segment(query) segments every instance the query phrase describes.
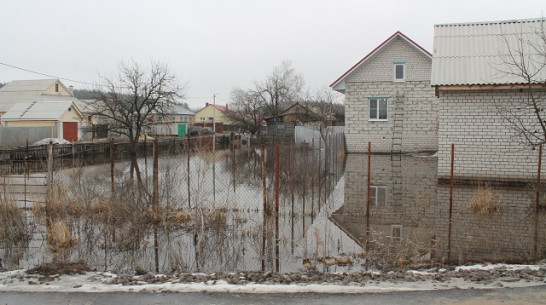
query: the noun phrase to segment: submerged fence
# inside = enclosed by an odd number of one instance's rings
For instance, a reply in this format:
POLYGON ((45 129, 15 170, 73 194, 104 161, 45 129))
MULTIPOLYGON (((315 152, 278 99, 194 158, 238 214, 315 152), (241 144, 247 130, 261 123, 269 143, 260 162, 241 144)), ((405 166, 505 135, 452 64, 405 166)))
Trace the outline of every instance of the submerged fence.
MULTIPOLYGON (((315 223, 318 216, 334 202, 341 202, 342 196, 332 196, 344 170, 344 151, 343 136, 338 135, 320 140, 320 148, 313 149, 309 144, 255 147, 236 145, 212 151, 212 141, 204 139, 187 138, 180 141, 157 141, 140 143, 138 159, 130 159, 127 144, 106 143, 84 146, 49 145, 45 158, 29 149, 17 153, 18 158, 7 160, 2 164, 4 178, 20 174, 28 182, 33 175, 43 175, 42 193, 9 193, 13 185, 5 184, 4 200, 15 199, 35 214, 45 218, 42 236, 46 254, 40 254, 51 259, 82 259, 99 269, 110 270, 134 270, 140 268, 152 271, 179 270, 186 271, 293 270, 302 263, 294 260, 294 252, 309 250, 301 247, 301 242, 313 234, 308 232, 315 223)), ((34 265, 39 258, 26 254, 26 262, 12 261, 13 265, 34 265)))

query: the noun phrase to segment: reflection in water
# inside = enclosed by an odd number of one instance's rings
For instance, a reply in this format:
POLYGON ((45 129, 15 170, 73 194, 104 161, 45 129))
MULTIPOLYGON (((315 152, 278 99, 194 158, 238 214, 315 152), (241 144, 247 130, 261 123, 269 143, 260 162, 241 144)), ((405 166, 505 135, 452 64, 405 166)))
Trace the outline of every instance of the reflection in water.
MULTIPOLYGON (((137 187, 128 181, 129 164, 120 162, 115 165, 114 194, 110 180, 110 165, 96 165, 56 171, 55 178, 57 188, 45 205, 16 214, 19 230, 12 235, 4 228, 0 235, 0 255, 4 267, 11 269, 31 267, 53 260, 85 260, 93 269, 118 271, 203 272, 262 270, 294 271, 302 268, 335 271, 357 270, 369 267, 391 269, 419 263, 482 261, 523 261, 545 257, 546 233, 545 212, 534 213, 534 189, 502 186, 484 186, 486 196, 477 191, 478 186, 458 185, 454 189, 450 239, 449 204, 449 185, 437 184, 437 158, 404 156, 398 161, 387 155, 373 155, 371 159, 370 214, 366 216, 367 190, 367 155, 349 155, 345 158, 337 152, 313 151, 288 146, 281 148, 279 218, 264 210, 262 182, 262 154, 259 149, 228 151, 220 151, 214 156, 209 152, 193 151, 188 164, 185 152, 175 156, 161 156, 159 163, 159 205, 153 205, 153 162, 141 160, 145 188, 137 187), (216 160, 215 194, 213 190, 212 163, 216 160), (499 209, 489 209, 491 202, 500 205, 499 209), (471 202, 484 208, 468 208, 471 202)), ((275 177, 273 148, 264 153, 267 210, 273 211, 275 177)))
POLYGON ((438 184, 436 176, 438 160, 434 157, 415 157, 403 156, 401 161, 394 160, 388 155, 372 155, 371 164, 370 208, 369 223, 366 223, 367 179, 367 155, 349 155, 346 162, 345 181, 345 196, 344 205, 329 218, 334 222, 364 248, 367 248, 368 263, 387 268, 410 263, 449 260, 460 263, 468 261, 526 261, 545 256, 546 244, 544 212, 539 213, 537 218, 534 209, 534 191, 530 188, 517 188, 502 186, 484 186, 494 195, 489 197, 477 194, 478 186, 459 185, 454 188, 451 230, 451 240, 449 240, 449 185, 438 184), (469 204, 477 199, 480 205, 501 204, 499 209, 487 210, 484 214, 469 208, 469 204))
MULTIPOLYGON (((24 258, 16 260, 3 259, 8 269, 30 267, 52 260, 84 260, 91 266, 100 270, 127 271, 136 270, 169 272, 176 271, 196 271, 209 272, 222 271, 267 270, 291 271, 302 267, 302 260, 312 255, 329 253, 330 247, 321 247, 321 251, 312 251, 315 237, 326 243, 327 212, 342 202, 337 186, 343 174, 343 159, 335 154, 287 147, 282 149, 280 174, 281 182, 278 226, 273 214, 264 216, 261 176, 261 155, 259 150, 221 151, 214 157, 207 151, 193 151, 189 164, 185 155, 160 157, 159 166, 159 206, 153 205, 153 161, 140 160, 144 184, 138 187, 129 181, 129 164, 120 162, 115 165, 114 194, 111 186, 109 164, 82 167, 57 171, 54 178, 60 192, 32 211, 40 218, 27 220, 32 226, 30 247, 24 249, 24 258), (212 190, 212 161, 216 159, 216 195, 212 190)), ((269 149, 266 165, 267 203, 274 203, 273 157, 269 149)), ((5 258, 11 245, 1 244, 0 255, 5 258)))

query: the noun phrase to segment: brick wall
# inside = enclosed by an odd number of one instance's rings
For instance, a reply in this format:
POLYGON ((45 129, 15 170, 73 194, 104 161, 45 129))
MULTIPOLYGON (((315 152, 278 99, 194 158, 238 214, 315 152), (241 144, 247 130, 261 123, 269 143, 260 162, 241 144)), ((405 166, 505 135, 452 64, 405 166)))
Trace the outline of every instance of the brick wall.
MULTIPOLYGON (((527 93, 516 90, 497 90, 495 91, 441 91, 441 100, 438 107, 439 113, 439 133, 438 170, 439 178, 448 178, 450 174, 450 146, 453 142, 455 146, 455 176, 463 178, 494 180, 523 180, 532 179, 536 176, 538 151, 523 143, 523 138, 517 135, 505 119, 506 112, 502 108, 522 111, 527 93)), ((531 126, 537 121, 529 111, 520 118, 531 126)))
POLYGON ((431 60, 402 39, 398 37, 393 40, 364 64, 347 76, 345 80, 346 91, 345 95, 346 131, 347 147, 350 152, 367 152, 367 142, 372 142, 372 148, 374 152, 391 152, 392 144, 394 112, 403 113, 403 131, 402 150, 407 152, 422 151, 437 151, 437 130, 438 126, 437 105, 437 99, 434 95, 434 90, 430 85, 431 60), (369 102, 368 97, 389 97, 388 104, 388 121, 369 121, 369 102), (406 82, 393 82, 394 74, 394 61, 401 61, 406 62, 406 82), (405 105, 397 108, 400 103, 405 105))
MULTIPOLYGON (((447 256, 449 217, 449 185, 437 183, 437 159, 433 157, 419 158, 402 156, 401 167, 397 167, 388 155, 372 155, 371 163, 372 185, 383 185, 387 187, 387 199, 384 206, 370 208, 370 228, 372 232, 371 238, 390 236, 392 226, 401 226, 402 239, 409 242, 420 244, 425 248, 435 238, 437 244, 434 255, 437 260, 447 256), (400 192, 395 190, 397 186, 395 182, 399 182, 400 192)), ((537 249, 542 256, 546 255, 546 214, 541 211, 536 224, 534 208, 535 192, 531 187, 492 187, 495 198, 501 201, 501 210, 482 216, 468 209, 468 204, 476 194, 477 186, 467 185, 454 187, 453 198, 451 259, 465 261, 514 261, 530 259, 534 254, 536 225, 536 233, 537 249)), ((367 167, 367 154, 349 154, 346 161, 344 205, 332 215, 338 226, 340 226, 361 244, 365 244, 366 229, 367 167)))

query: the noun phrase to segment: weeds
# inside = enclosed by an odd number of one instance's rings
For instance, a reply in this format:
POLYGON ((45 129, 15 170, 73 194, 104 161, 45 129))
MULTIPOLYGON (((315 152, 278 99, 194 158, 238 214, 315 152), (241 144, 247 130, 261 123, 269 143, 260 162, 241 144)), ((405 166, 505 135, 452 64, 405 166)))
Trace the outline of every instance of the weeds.
POLYGON ((70 248, 74 247, 77 241, 71 234, 69 227, 66 220, 60 220, 56 221, 52 220, 48 220, 47 233, 47 237, 48 247, 50 251, 54 254, 54 261, 57 261, 62 255, 62 257, 66 256, 67 252, 70 248))
POLYGON ((14 202, 4 199, 0 200, 0 242, 9 245, 18 245, 28 241, 30 236, 27 223, 26 222, 26 217, 22 209, 18 208, 14 202))
POLYGON ((486 216, 501 210, 503 205, 502 203, 501 196, 490 186, 478 186, 478 187, 472 200, 468 202, 467 206, 469 210, 475 213, 480 216, 486 216))

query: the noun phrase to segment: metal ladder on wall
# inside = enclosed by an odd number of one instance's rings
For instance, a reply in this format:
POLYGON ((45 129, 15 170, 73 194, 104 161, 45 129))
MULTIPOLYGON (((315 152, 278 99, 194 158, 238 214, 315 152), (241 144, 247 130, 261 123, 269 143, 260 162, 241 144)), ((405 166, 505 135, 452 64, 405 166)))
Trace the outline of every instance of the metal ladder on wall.
POLYGON ((393 116, 393 130, 391 152, 392 175, 393 191, 393 199, 392 201, 393 205, 401 204, 403 196, 402 185, 402 148, 404 124, 405 105, 405 98, 397 94, 393 116))

